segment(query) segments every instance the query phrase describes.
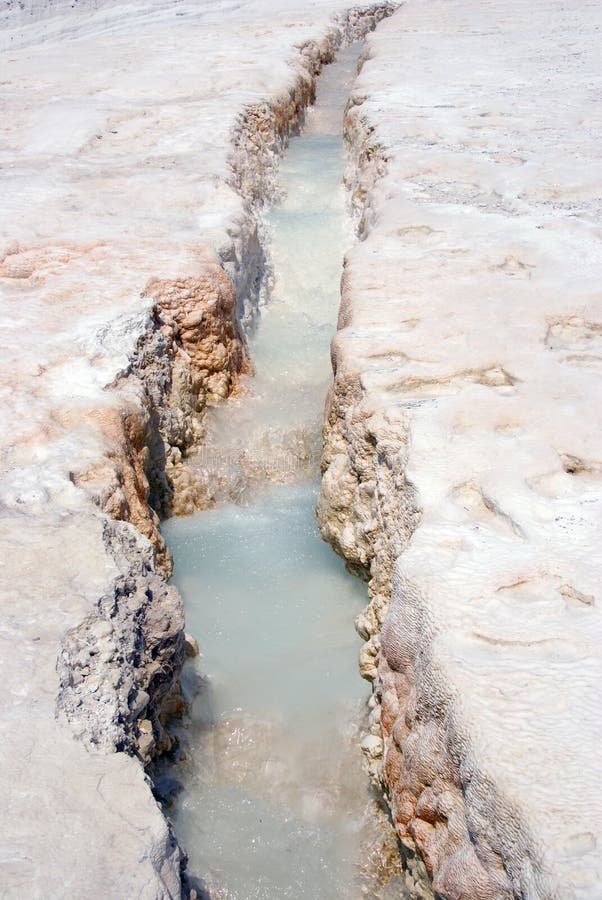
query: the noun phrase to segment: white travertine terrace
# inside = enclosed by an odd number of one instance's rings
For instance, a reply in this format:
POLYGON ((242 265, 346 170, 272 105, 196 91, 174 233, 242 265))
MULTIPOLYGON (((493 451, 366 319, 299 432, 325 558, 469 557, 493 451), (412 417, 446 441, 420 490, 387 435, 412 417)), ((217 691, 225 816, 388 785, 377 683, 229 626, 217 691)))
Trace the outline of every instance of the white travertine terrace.
MULTIPOLYGON (((348 131, 366 150, 358 164, 365 239, 349 255, 341 326, 335 348, 336 386, 354 385, 340 400, 341 424, 324 489, 352 499, 331 527, 342 551, 361 560, 365 543, 389 565, 396 523, 410 531, 415 513, 396 515, 396 501, 410 485, 421 518, 396 566, 380 661, 386 773, 400 834, 422 850, 442 897, 602 897, 602 776, 600 538, 602 483, 600 376, 602 365, 600 179, 600 4, 586 0, 409 0, 370 40, 370 53, 355 90, 348 131), (375 482, 358 485, 362 459, 347 460, 354 443, 374 453, 375 482)), ((291 89, 299 71, 295 46, 324 36, 341 0, 208 2, 12 3, 0 2, 2 133, 0 149, 0 318, 3 342, 0 514, 3 548, 0 757, 5 810, 0 847, 2 893, 9 897, 180 896, 179 855, 136 759, 87 750, 55 714, 58 648, 65 632, 80 623, 119 573, 103 541, 103 515, 72 482, 111 451, 115 417, 140 401, 134 387, 107 390, 127 364, 150 320, 152 300, 140 298, 149 278, 197 278, 242 228, 243 203, 228 183, 231 132, 243 107, 291 89)), ((383 606, 362 626, 377 651, 383 606)))
MULTIPOLYGON (((179 897, 179 854, 137 762, 125 755, 87 751, 54 710, 59 684, 55 669, 62 636, 86 617, 120 574, 103 541, 103 516, 74 484, 74 478, 113 452, 121 410, 140 404, 136 386, 106 390, 127 367, 138 340, 150 326, 152 298, 140 298, 149 278, 180 279, 201 277, 223 246, 235 246, 244 214, 242 198, 229 186, 232 130, 245 106, 289 93, 300 77, 310 78, 300 62, 299 46, 332 32, 332 16, 346 10, 342 0, 266 2, 134 2, 128 3, 0 3, 2 121, 0 155, 0 315, 3 349, 1 426, 0 525, 3 543, 0 762, 5 808, 0 846, 2 895, 9 897, 179 897)), ((139 537, 140 554, 150 557, 150 545, 139 537)), ((87 678, 87 690, 104 690, 87 678)))
POLYGON ((356 189, 364 209, 364 239, 348 255, 341 320, 334 351, 336 372, 321 514, 323 530, 351 560, 393 568, 393 594, 381 634, 385 600, 379 597, 359 626, 370 640, 366 665, 382 699, 384 770, 400 835, 420 847, 434 876, 434 887, 445 897, 602 897, 602 548, 602 160, 602 58, 600 50, 602 8, 598 2, 565 3, 558 0, 409 0, 369 38, 369 57, 355 86, 347 131, 360 148, 356 189), (390 549, 396 525, 414 531, 402 554, 390 549), (396 520, 393 480, 400 499, 396 520))

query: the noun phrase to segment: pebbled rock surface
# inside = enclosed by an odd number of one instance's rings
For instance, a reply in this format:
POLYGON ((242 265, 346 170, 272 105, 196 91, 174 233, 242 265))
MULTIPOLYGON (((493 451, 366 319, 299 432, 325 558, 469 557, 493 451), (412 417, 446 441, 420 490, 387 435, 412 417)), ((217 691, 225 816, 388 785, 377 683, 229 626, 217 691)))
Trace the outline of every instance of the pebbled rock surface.
POLYGON ((600 532, 602 521, 602 470, 600 459, 602 364, 600 121, 597 103, 602 73, 595 37, 602 24, 599 4, 592 3, 444 0, 409 0, 369 38, 366 60, 350 102, 346 127, 354 159, 350 177, 361 240, 347 257, 338 335, 333 344, 334 386, 327 410, 319 518, 324 536, 370 581, 371 603, 357 624, 366 642, 360 659, 362 673, 374 683, 374 702, 365 749, 370 769, 387 794, 399 836, 406 847, 420 850, 438 896, 449 898, 602 898, 602 802, 597 788, 602 774, 600 532))
POLYGON ((84 621, 66 633, 59 654, 57 668, 59 679, 58 710, 71 724, 75 735, 92 747, 137 754, 144 763, 149 762, 154 756, 171 748, 172 741, 163 727, 168 718, 184 711, 178 680, 185 657, 182 602, 178 592, 153 571, 152 554, 147 542, 140 539, 137 531, 127 524, 106 522, 103 537, 105 546, 120 570, 127 573, 116 577, 110 590, 102 596, 84 621))

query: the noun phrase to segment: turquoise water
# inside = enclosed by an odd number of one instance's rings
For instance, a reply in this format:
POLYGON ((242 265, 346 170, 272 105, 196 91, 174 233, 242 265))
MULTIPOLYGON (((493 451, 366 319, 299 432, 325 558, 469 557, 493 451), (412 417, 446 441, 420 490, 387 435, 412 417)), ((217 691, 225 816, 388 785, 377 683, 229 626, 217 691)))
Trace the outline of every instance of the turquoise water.
POLYGON ((166 534, 176 554, 176 582, 187 601, 187 628, 201 640, 204 657, 203 670, 211 670, 215 706, 226 716, 241 708, 254 717, 269 715, 300 731, 321 727, 323 719, 337 714, 340 702, 354 702, 363 688, 357 673, 358 640, 353 627, 354 617, 365 604, 365 586, 346 573, 340 561, 318 535, 313 513, 318 488, 313 485, 274 487, 248 508, 229 505, 170 523, 166 534))
POLYGON ((186 600, 187 628, 200 639, 202 657, 198 668, 206 680, 194 703, 190 756, 183 767, 185 788, 176 816, 176 830, 190 857, 189 871, 228 892, 216 895, 243 898, 312 897, 349 897, 367 795, 366 777, 361 769, 355 727, 366 691, 357 673, 358 642, 352 621, 365 602, 365 587, 346 573, 340 561, 319 538, 313 517, 316 489, 313 485, 274 487, 250 507, 227 506, 168 524, 167 538, 175 552, 176 582, 186 600))
POLYGON ((370 801, 366 776, 361 767, 357 728, 369 691, 357 672, 358 640, 352 622, 366 602, 366 587, 347 573, 340 559, 320 540, 314 517, 318 473, 314 450, 319 438, 325 398, 330 378, 329 344, 335 329, 343 252, 352 239, 342 184, 344 161, 341 118, 359 53, 356 47, 323 72, 318 98, 301 136, 292 140, 280 170, 284 198, 266 217, 274 275, 273 291, 249 343, 257 371, 246 396, 212 412, 207 438, 212 449, 238 467, 235 454, 252 448, 258 457, 283 460, 284 484, 262 484, 251 493, 240 492, 244 506, 226 502, 213 510, 165 523, 164 533, 175 557, 175 583, 185 599, 188 630, 198 639, 202 656, 195 664, 201 682, 192 713, 187 759, 177 768, 184 785, 174 816, 178 836, 189 855, 189 872, 202 881, 212 898, 351 898, 360 895, 360 864, 365 833, 365 810, 370 801))

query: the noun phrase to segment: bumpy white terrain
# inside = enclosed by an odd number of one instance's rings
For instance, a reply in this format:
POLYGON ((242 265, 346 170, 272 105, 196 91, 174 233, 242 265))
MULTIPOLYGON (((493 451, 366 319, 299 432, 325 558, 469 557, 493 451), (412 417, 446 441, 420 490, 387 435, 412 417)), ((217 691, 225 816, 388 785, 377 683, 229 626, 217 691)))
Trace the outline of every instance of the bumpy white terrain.
POLYGON ((602 562, 602 292, 601 162, 602 8, 594 2, 499 0, 410 0, 369 39, 369 56, 354 90, 346 128, 355 148, 353 183, 363 239, 347 257, 339 331, 334 347, 335 383, 328 414, 320 518, 323 532, 351 562, 370 569, 373 601, 357 625, 367 641, 362 656, 363 673, 374 681, 373 734, 364 743, 374 774, 385 783, 400 838, 422 852, 440 896, 474 898, 529 897, 602 898, 602 622, 600 613, 602 562))
MULTIPOLYGON (((363 741, 374 775, 385 784, 401 841, 422 853, 439 895, 451 898, 602 897, 602 764, 601 488, 602 266, 600 212, 600 4, 586 0, 409 0, 374 34, 346 122, 355 162, 349 174, 363 239, 347 258, 339 332, 333 350, 335 381, 327 415, 320 520, 323 533, 351 563, 370 571, 373 601, 358 623, 366 642, 360 666, 375 685, 370 735, 363 741)), ((202 409, 230 393, 249 362, 238 320, 252 307, 263 256, 249 207, 269 188, 272 162, 312 93, 312 77, 355 23, 332 24, 346 10, 342 0, 63 2, 5 2, 0 2, 2 136, 0 140, 0 311, 3 341, 0 520, 2 534, 0 764, 5 811, 0 839, 1 893, 8 897, 179 897, 181 853, 153 797, 141 764, 170 745, 164 718, 179 708, 177 677, 185 651, 181 599, 163 580, 171 565, 148 499, 165 512, 188 507, 182 456, 202 437, 202 409)))

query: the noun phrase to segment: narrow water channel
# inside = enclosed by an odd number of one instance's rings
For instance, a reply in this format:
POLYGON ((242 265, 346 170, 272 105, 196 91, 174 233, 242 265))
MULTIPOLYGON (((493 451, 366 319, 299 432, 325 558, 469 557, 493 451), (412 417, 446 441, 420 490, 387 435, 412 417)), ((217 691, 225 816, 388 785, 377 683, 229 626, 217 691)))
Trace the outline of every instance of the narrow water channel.
POLYGON ((175 559, 175 582, 185 599, 188 630, 200 640, 201 658, 195 663, 202 682, 192 710, 188 755, 177 771, 184 784, 174 815, 177 836, 189 855, 189 873, 202 879, 211 897, 249 898, 349 898, 378 895, 366 890, 374 834, 366 812, 372 804, 358 746, 358 726, 369 691, 358 675, 354 618, 366 602, 365 586, 349 575, 331 549, 320 540, 314 517, 318 472, 317 450, 326 392, 330 378, 329 343, 335 330, 343 252, 352 239, 342 182, 344 163, 342 118, 360 47, 348 49, 321 75, 318 96, 300 137, 293 139, 280 167, 282 199, 266 216, 274 281, 270 300, 249 342, 257 371, 244 397, 232 400, 211 414, 206 456, 198 458, 212 476, 224 479, 226 500, 211 511, 165 523, 164 532, 175 559))

